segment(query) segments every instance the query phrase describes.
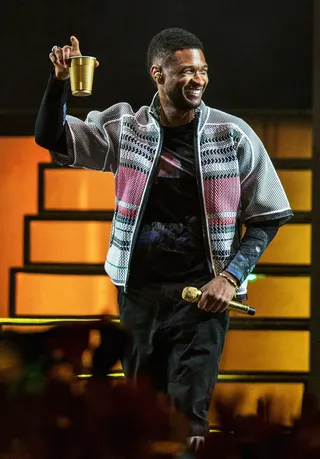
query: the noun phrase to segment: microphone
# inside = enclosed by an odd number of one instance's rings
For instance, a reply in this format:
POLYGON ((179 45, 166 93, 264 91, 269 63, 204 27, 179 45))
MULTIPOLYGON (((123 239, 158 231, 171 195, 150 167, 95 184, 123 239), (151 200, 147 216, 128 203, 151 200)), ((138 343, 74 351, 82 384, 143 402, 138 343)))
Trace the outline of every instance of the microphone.
MULTIPOLYGON (((185 287, 183 290, 182 294, 182 298, 186 301, 190 302, 191 303, 196 303, 200 300, 202 293, 203 292, 195 287, 185 287)), ((227 308, 229 311, 233 311, 239 313, 245 314, 253 316, 256 312, 255 308, 243 304, 235 301, 230 301, 230 302, 227 308)))

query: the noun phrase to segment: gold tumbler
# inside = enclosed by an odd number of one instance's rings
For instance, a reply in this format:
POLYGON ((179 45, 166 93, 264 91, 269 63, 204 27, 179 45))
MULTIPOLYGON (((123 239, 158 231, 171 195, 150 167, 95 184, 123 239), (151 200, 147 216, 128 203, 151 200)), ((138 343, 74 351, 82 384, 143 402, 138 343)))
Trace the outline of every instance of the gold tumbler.
POLYGON ((69 72, 70 74, 70 80, 72 95, 80 97, 89 96, 92 94, 92 90, 94 74, 96 58, 89 56, 76 56, 70 58, 69 62, 70 68, 69 72))

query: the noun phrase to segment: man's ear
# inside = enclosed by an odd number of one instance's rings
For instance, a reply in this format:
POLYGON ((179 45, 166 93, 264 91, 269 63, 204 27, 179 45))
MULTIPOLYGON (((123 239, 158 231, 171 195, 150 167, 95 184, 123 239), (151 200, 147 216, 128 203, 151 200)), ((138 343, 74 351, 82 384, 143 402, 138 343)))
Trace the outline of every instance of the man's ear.
POLYGON ((156 65, 153 65, 150 70, 150 73, 152 78, 156 84, 160 84, 163 83, 163 76, 161 67, 156 65))

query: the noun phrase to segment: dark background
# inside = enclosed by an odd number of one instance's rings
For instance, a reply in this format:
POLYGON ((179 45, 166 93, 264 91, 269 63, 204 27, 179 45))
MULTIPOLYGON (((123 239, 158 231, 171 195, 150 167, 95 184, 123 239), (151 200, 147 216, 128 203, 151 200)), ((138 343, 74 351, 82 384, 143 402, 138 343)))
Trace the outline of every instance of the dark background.
POLYGON ((85 109, 103 108, 120 101, 129 101, 135 108, 150 103, 154 90, 146 71, 145 60, 148 44, 153 35, 167 27, 183 27, 195 33, 204 43, 206 56, 210 69, 210 84, 204 98, 208 105, 221 109, 306 110, 311 109, 312 85, 312 0, 223 0, 152 0, 146 1, 120 0, 104 1, 98 0, 86 1, 5 0, 0 35, 2 63, 1 78, 1 114, 6 116, 6 125, 11 116, 35 113, 40 103, 51 67, 48 55, 52 46, 68 44, 70 35, 75 34, 80 41, 82 53, 97 56, 101 66, 96 71, 93 96, 84 99, 70 98, 69 107, 85 109))

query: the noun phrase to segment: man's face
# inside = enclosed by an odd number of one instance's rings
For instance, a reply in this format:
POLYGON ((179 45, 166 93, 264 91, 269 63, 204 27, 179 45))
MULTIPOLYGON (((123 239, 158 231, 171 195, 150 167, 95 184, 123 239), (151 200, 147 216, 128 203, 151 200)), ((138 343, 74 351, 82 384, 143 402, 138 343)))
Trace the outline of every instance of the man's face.
POLYGON ((177 51, 167 59, 167 62, 162 66, 163 83, 158 86, 159 90, 160 98, 164 98, 173 105, 176 109, 193 109, 200 105, 202 96, 205 90, 209 80, 208 75, 208 66, 202 51, 198 49, 186 49, 177 51))

